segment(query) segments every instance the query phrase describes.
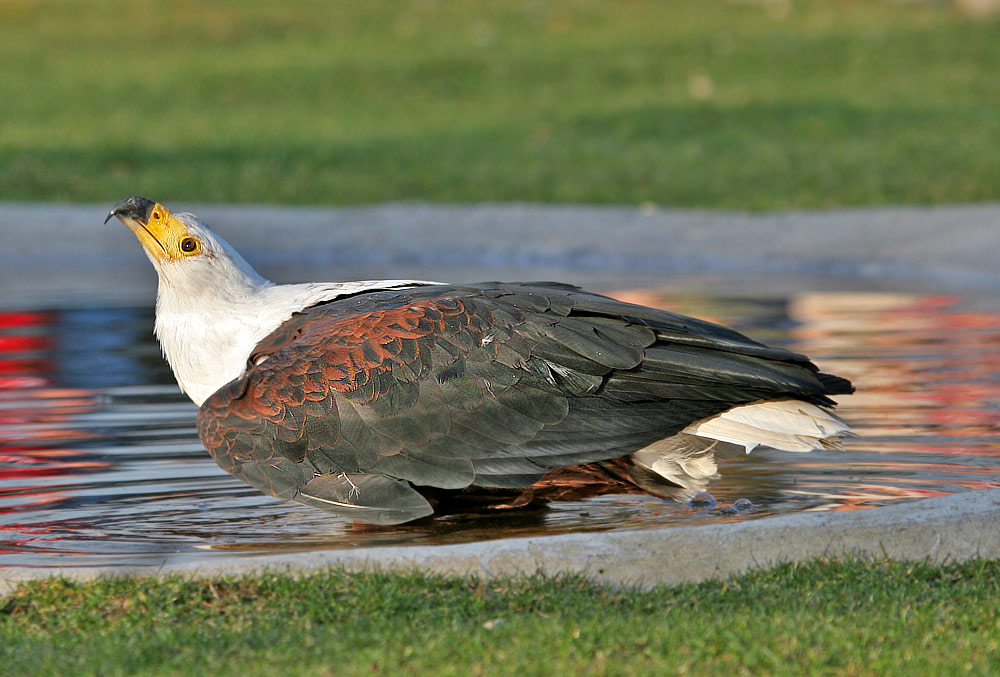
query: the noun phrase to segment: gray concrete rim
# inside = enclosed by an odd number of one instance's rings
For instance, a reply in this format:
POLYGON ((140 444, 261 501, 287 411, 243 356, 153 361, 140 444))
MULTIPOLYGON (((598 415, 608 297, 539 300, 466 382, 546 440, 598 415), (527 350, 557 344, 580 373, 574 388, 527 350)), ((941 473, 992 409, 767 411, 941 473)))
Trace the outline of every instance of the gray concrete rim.
POLYGON ((139 567, 41 569, 14 567, 0 570, 0 595, 9 591, 20 581, 59 575, 83 581, 100 577, 140 575, 216 576, 272 571, 302 573, 330 566, 352 570, 417 570, 441 574, 492 577, 539 573, 577 573, 599 582, 642 587, 729 577, 752 569, 822 558, 857 558, 939 562, 1000 557, 1000 489, 975 491, 860 511, 800 513, 725 524, 505 539, 453 545, 383 547, 310 551, 250 557, 245 555, 218 559, 208 565, 195 563, 150 565, 139 567))
MULTIPOLYGON (((820 284, 839 289, 893 287, 899 289, 992 293, 1000 288, 1000 268, 995 261, 1000 238, 1000 204, 872 208, 754 213, 648 207, 508 204, 444 205, 396 203, 361 207, 286 207, 242 205, 169 205, 195 212, 215 228, 264 274, 279 282, 387 278, 431 279, 447 282, 505 279, 554 279, 604 288, 659 285, 677 280, 687 289, 704 277, 740 280, 738 287, 780 293, 820 284)), ((18 304, 88 302, 92 295, 125 303, 151 304, 156 278, 130 233, 117 223, 102 224, 110 205, 34 204, 0 203, 0 230, 6 246, 0 251, 0 302, 18 304)))

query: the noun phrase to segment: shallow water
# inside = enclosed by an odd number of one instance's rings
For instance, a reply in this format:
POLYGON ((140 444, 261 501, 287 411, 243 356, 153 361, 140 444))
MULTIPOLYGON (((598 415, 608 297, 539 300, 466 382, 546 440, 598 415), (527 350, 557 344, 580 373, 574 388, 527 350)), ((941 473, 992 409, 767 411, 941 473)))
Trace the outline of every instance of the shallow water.
POLYGON ((716 504, 682 504, 644 496, 609 496, 554 504, 547 508, 480 515, 455 515, 392 528, 363 527, 300 505, 264 496, 221 471, 201 448, 194 427, 195 407, 179 393, 151 335, 151 309, 96 307, 0 312, 0 566, 48 567, 137 565, 196 560, 208 563, 217 555, 273 553, 277 550, 463 542, 503 537, 724 522, 801 511, 846 511, 1000 485, 1000 305, 991 299, 888 293, 814 293, 768 298, 671 295, 636 289, 614 293, 625 300, 659 306, 728 324, 758 339, 809 354, 825 370, 853 379, 860 393, 842 399, 840 411, 860 433, 843 450, 801 454, 760 450, 746 458, 720 461, 722 478, 709 487, 716 504), (738 499, 749 499, 752 509, 735 510, 738 499))

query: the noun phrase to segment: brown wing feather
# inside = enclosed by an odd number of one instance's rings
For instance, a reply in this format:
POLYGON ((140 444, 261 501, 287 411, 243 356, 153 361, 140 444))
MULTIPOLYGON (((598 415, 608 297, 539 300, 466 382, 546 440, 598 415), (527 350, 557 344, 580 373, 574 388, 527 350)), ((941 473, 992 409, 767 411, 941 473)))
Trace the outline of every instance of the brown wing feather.
POLYGON ((662 311, 637 307, 563 286, 497 283, 470 287, 428 287, 370 293, 317 306, 292 317, 256 347, 245 375, 210 396, 199 413, 199 431, 205 446, 222 467, 267 492, 316 504, 344 505, 344 495, 314 497, 305 486, 324 487, 311 479, 332 474, 373 475, 404 482, 365 482, 371 495, 357 496, 365 511, 384 509, 383 523, 421 517, 419 495, 400 498, 412 484, 456 491, 474 484, 486 487, 524 487, 538 481, 548 469, 618 458, 679 430, 692 421, 765 396, 797 396, 827 404, 826 393, 844 392, 843 382, 822 378, 805 357, 761 345, 727 329, 662 311), (378 502, 383 500, 413 506, 409 513, 378 502))
POLYGON ((238 475, 250 464, 271 468, 285 461, 313 466, 316 475, 328 472, 361 472, 370 470, 379 456, 400 452, 402 444, 371 430, 377 449, 360 448, 356 443, 343 450, 342 418, 337 404, 364 407, 407 391, 407 384, 425 380, 432 365, 430 355, 435 337, 453 336, 471 323, 463 303, 447 298, 421 300, 398 307, 360 313, 332 312, 328 306, 298 314, 261 342, 251 356, 247 374, 224 387, 205 402, 199 414, 199 432, 206 447, 223 468, 238 475))

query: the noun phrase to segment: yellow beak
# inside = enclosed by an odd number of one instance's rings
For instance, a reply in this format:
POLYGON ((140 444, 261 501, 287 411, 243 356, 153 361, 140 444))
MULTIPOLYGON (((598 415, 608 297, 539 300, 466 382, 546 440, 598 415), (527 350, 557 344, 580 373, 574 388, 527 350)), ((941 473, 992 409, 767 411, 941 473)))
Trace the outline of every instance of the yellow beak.
POLYGON ((104 222, 115 216, 135 234, 152 261, 164 262, 180 258, 182 253, 178 245, 188 234, 186 226, 174 217, 172 213, 162 205, 143 197, 135 196, 120 201, 113 206, 104 222))

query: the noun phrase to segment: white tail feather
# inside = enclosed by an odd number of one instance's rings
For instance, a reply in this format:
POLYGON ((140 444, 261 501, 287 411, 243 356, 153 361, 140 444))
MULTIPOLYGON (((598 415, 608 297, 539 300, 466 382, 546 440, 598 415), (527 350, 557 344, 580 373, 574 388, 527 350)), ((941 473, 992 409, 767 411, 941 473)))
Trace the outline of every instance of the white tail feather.
POLYGON ((733 446, 717 441, 680 433, 654 443, 632 454, 631 458, 636 465, 646 469, 680 488, 680 491, 670 491, 666 493, 683 501, 708 487, 711 480, 718 478, 717 465, 715 459, 716 454, 724 455, 725 448, 733 446))
POLYGON ((838 448, 843 437, 851 435, 849 425, 829 410, 797 399, 781 399, 758 402, 733 408, 713 417, 696 422, 684 429, 685 433, 745 446, 747 454, 759 445, 781 450, 803 452, 826 448, 838 448))
POLYGON ((750 453, 755 447, 762 446, 785 451, 802 452, 828 448, 838 448, 842 438, 852 435, 848 424, 829 410, 806 402, 788 399, 762 401, 736 407, 709 418, 691 424, 678 434, 659 440, 632 454, 631 459, 639 467, 651 472, 677 487, 673 490, 643 485, 650 492, 685 500, 707 489, 710 482, 718 477, 716 458, 750 453))

